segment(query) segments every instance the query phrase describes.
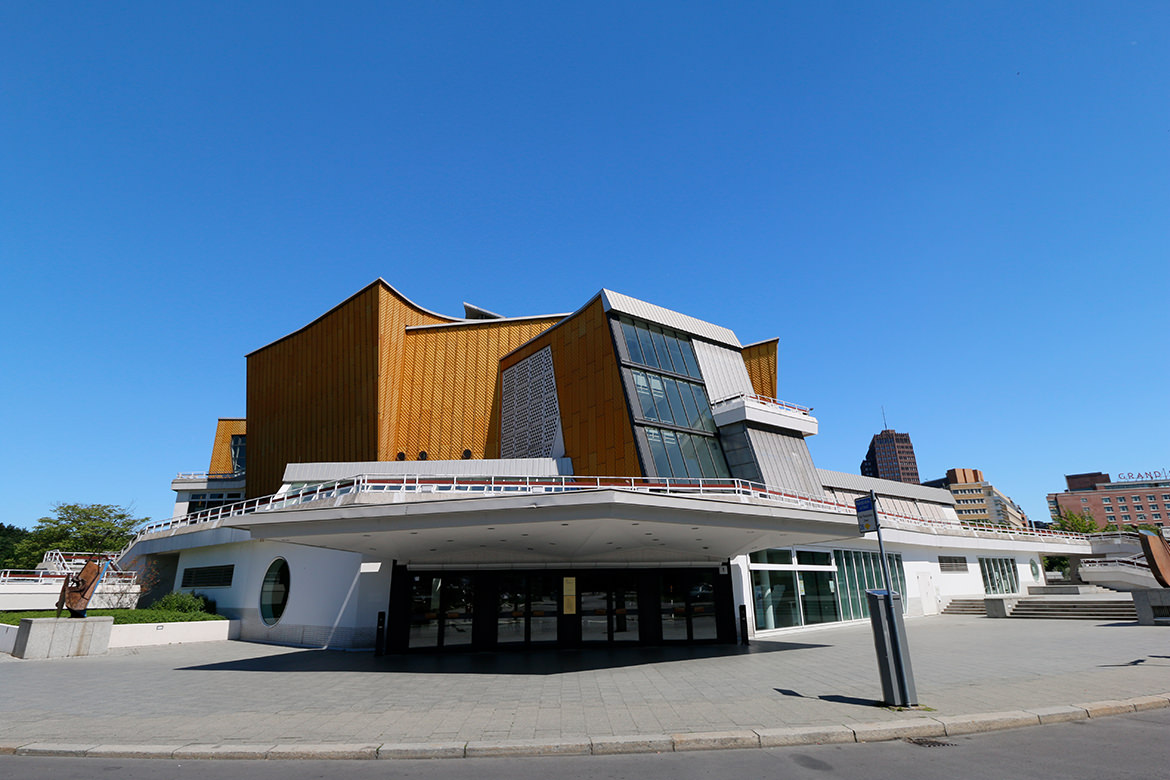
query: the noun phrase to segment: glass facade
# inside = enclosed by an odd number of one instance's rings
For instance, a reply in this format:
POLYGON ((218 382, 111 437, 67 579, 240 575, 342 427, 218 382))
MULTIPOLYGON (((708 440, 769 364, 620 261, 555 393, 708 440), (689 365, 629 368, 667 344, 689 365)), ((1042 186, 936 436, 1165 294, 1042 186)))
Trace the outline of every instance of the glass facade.
MULTIPOLYGON (((748 558, 757 631, 868 618, 865 590, 881 588, 880 558, 878 553, 852 550, 812 550, 768 549, 751 553, 748 558)), ((901 555, 887 554, 894 591, 905 594, 905 577, 901 555)))
POLYGON ((688 337, 656 326, 623 318, 619 319, 621 337, 625 343, 629 362, 641 368, 624 367, 629 392, 629 405, 639 431, 644 435, 649 457, 658 476, 680 478, 727 478, 729 473, 723 453, 716 436, 716 427, 693 348, 688 337))
POLYGON ((1019 592, 1018 573, 1015 560, 1011 558, 979 558, 981 574, 986 594, 1010 594, 1019 592))

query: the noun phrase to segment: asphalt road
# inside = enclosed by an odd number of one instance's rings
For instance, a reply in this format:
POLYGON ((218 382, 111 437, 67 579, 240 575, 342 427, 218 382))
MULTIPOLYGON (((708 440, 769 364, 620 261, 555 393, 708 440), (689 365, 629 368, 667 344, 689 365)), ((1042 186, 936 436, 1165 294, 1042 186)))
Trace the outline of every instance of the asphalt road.
POLYGON ((106 777, 159 780, 227 779, 270 780, 395 778, 461 780, 574 780, 578 778, 661 780, 760 778, 904 778, 908 780, 936 780, 941 777, 1021 780, 1149 778, 1165 777, 1170 763, 1170 708, 1115 717, 933 740, 926 744, 896 742, 621 756, 511 759, 442 759, 426 761, 192 761, 0 756, 0 777, 27 780, 106 777))

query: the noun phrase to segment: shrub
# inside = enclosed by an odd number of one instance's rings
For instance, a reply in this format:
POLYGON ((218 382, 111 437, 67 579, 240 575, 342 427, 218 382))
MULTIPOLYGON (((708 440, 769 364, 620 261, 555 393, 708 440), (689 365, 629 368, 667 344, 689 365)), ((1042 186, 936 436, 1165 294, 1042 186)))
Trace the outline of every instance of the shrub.
POLYGON ((201 613, 215 614, 215 604, 204 596, 197 594, 178 591, 166 594, 151 606, 152 609, 164 611, 192 613, 201 613))

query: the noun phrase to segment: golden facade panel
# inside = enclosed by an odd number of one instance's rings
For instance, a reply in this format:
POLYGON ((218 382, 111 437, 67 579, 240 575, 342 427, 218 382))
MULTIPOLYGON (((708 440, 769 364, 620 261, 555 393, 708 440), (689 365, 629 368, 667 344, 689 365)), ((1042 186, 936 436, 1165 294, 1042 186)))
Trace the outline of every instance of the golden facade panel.
POLYGON ((214 439, 210 464, 208 468, 208 473, 219 474, 233 473, 233 465, 231 449, 231 443, 233 435, 246 435, 246 420, 242 418, 219 418, 214 439))
POLYGON ((778 339, 772 339, 744 347, 742 353, 754 391, 758 395, 776 399, 778 390, 778 339))
POLYGON ((489 431, 499 427, 496 398, 497 379, 501 357, 548 329, 558 318, 486 321, 452 326, 405 331, 395 435, 380 452, 380 460, 393 460, 400 451, 413 461, 421 451, 427 452, 429 459, 461 459, 465 450, 470 450, 472 458, 498 457, 498 451, 488 454, 489 431))

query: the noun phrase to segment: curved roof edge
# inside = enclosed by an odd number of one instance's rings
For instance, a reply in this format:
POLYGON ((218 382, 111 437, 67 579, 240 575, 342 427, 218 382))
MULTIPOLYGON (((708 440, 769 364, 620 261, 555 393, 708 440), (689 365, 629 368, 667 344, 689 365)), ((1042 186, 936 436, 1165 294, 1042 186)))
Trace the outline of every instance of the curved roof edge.
POLYGON ((425 325, 406 326, 405 330, 409 332, 432 329, 460 327, 491 326, 509 323, 540 320, 554 320, 558 322, 564 319, 567 315, 563 314, 551 314, 547 315, 536 315, 512 317, 503 317, 492 319, 483 319, 473 318, 456 322, 425 325))
POLYGON ((466 321, 462 318, 452 317, 434 312, 418 305, 405 296, 381 277, 378 278, 301 327, 289 333, 245 354, 246 358, 277 344, 299 333, 308 329, 334 312, 346 305, 372 288, 380 285, 397 298, 402 303, 418 312, 454 323, 460 323, 466 321))

